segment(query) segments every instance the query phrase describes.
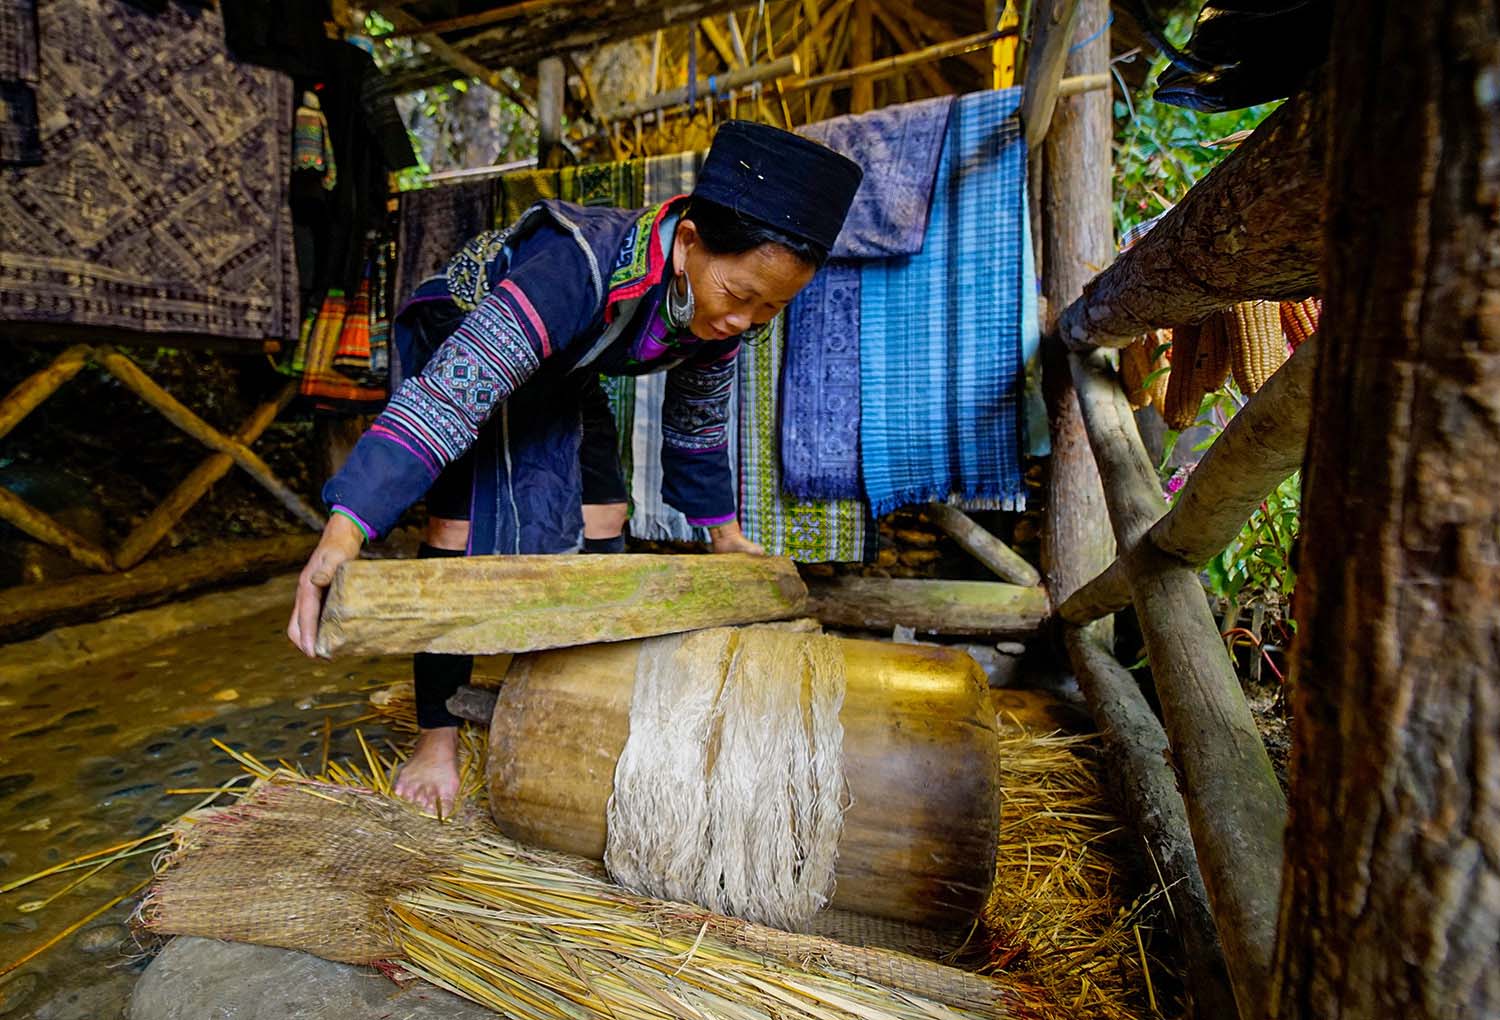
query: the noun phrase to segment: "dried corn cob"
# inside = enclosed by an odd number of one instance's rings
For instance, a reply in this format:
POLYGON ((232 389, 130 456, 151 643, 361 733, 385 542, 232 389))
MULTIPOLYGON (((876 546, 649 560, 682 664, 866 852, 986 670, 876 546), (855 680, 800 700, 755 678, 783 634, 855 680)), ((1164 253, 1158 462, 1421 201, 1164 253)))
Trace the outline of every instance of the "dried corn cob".
POLYGON ((1293 351, 1317 330, 1321 312, 1321 300, 1315 297, 1297 301, 1283 301, 1280 306, 1280 317, 1283 330, 1293 351))
POLYGON ((1149 369, 1152 340, 1150 335, 1136 338, 1122 350, 1120 356, 1120 367, 1121 383, 1132 409, 1138 410, 1148 405, 1150 401, 1149 394, 1144 391, 1143 385, 1149 369))
POLYGON ((1286 340, 1282 333, 1279 304, 1275 302, 1251 301, 1235 305, 1224 321, 1228 332, 1234 380, 1246 396, 1256 392, 1286 359, 1286 340))
POLYGON ((1159 411, 1164 411, 1170 371, 1169 353, 1173 342, 1173 330, 1155 330, 1145 338, 1147 347, 1146 353, 1150 359, 1144 387, 1148 403, 1156 406, 1159 411))
POLYGON ((1168 382, 1162 413, 1169 428, 1180 431, 1190 427, 1196 420, 1203 397, 1207 391, 1197 387, 1196 352, 1202 327, 1195 325, 1176 327, 1173 331, 1173 346, 1170 354, 1172 369, 1168 374, 1168 382))
POLYGON ((1230 356, 1227 326, 1223 320, 1230 313, 1225 312, 1212 315, 1202 323, 1194 358, 1195 386, 1205 393, 1217 390, 1224 385, 1230 370, 1230 356))

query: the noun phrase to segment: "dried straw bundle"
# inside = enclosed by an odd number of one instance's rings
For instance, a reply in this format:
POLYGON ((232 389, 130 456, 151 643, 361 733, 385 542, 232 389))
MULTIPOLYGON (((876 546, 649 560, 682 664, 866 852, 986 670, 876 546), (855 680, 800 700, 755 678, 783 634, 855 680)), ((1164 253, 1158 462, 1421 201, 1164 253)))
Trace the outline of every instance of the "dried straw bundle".
POLYGON ((341 787, 276 770, 233 806, 198 813, 178 830, 179 841, 140 915, 146 928, 164 934, 189 933, 287 946, 342 960, 400 959, 409 970, 445 987, 522 1020, 554 1020, 606 1014, 621 1020, 806 1017, 822 1020, 966 1020, 981 1017, 1047 1017, 1049 1001, 1034 988, 988 980, 895 953, 856 949, 705 914, 701 909, 631 895, 564 858, 526 850, 496 835, 477 835, 472 827, 429 819, 375 791, 341 787), (860 971, 921 989, 928 994, 881 985, 860 971), (959 1002, 945 1006, 934 994, 959 1002))

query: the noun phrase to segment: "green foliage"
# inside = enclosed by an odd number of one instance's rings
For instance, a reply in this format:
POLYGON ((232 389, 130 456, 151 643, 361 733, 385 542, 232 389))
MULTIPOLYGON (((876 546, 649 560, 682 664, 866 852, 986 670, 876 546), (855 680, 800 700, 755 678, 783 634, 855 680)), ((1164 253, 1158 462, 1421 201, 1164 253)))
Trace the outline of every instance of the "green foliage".
MULTIPOLYGON (((1203 113, 1158 102, 1151 98, 1153 83, 1167 62, 1160 56, 1152 65, 1144 86, 1135 95, 1115 101, 1114 202, 1115 229, 1121 233, 1178 202, 1187 190, 1230 151, 1205 144, 1256 126, 1277 104, 1266 104, 1237 111, 1203 113)), ((1170 30, 1173 38, 1183 39, 1188 35, 1186 20, 1181 20, 1170 30)))
POLYGON ((1283 618, 1295 583, 1295 575, 1291 560, 1292 548, 1299 527, 1301 496, 1299 472, 1287 479, 1262 503, 1230 546, 1208 564, 1205 573, 1212 592, 1243 607, 1259 603, 1266 606, 1273 619, 1283 618))

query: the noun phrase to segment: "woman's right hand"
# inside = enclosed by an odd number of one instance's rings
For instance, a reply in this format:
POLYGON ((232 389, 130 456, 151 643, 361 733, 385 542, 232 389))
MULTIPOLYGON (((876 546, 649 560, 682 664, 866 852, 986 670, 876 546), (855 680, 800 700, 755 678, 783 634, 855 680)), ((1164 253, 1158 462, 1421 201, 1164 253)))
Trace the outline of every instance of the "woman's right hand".
POLYGON ((316 639, 323 602, 336 570, 343 563, 357 558, 365 535, 351 519, 337 512, 329 516, 320 541, 299 576, 294 605, 287 631, 290 641, 309 657, 316 657, 316 639))

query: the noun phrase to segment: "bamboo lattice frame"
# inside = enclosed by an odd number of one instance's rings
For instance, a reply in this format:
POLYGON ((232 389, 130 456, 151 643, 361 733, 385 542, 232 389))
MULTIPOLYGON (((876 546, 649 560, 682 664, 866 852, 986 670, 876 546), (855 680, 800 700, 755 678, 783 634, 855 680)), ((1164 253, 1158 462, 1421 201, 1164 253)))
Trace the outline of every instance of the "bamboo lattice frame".
POLYGON ((218 431, 155 382, 136 363, 112 346, 72 345, 47 366, 20 383, 0 402, 0 439, 93 361, 154 408, 175 426, 212 451, 112 552, 83 536, 7 490, 0 488, 0 518, 41 542, 61 549, 76 561, 101 572, 123 571, 141 562, 164 536, 233 465, 239 466, 299 519, 317 531, 326 523, 322 514, 286 485, 250 447, 296 394, 296 384, 290 383, 273 399, 261 404, 230 436, 218 431))

